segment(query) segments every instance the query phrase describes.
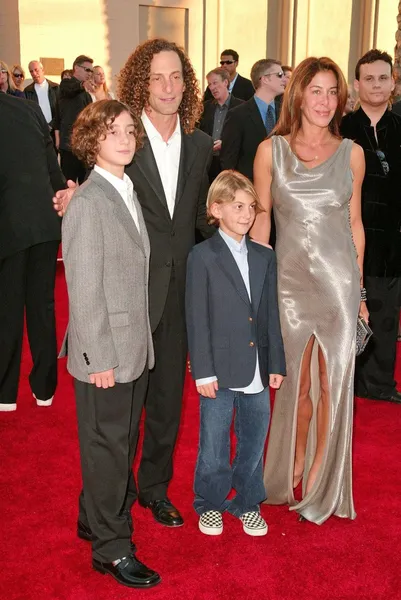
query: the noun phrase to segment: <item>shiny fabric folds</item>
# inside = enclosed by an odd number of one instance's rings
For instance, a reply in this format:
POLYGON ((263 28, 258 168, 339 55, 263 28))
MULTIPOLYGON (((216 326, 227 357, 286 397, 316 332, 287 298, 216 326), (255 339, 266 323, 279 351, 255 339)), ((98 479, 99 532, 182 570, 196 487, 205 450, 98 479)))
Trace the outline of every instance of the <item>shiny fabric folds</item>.
POLYGON ((332 514, 342 517, 355 518, 352 491, 352 459, 353 389, 356 328, 360 302, 360 274, 349 221, 349 203, 352 193, 352 173, 350 167, 351 140, 343 140, 334 154, 316 168, 308 168, 294 154, 285 138, 274 135, 272 193, 277 235, 278 288, 280 315, 287 367, 287 377, 276 396, 264 475, 268 504, 287 504, 310 521, 321 524, 332 514), (318 345, 322 349, 328 374, 330 401, 329 431, 322 465, 312 490, 297 504, 293 492, 293 472, 295 452, 299 379, 304 350, 311 336, 316 336, 311 365, 313 416, 310 424, 303 481, 305 487, 316 449, 316 410, 319 398, 318 357, 318 345))

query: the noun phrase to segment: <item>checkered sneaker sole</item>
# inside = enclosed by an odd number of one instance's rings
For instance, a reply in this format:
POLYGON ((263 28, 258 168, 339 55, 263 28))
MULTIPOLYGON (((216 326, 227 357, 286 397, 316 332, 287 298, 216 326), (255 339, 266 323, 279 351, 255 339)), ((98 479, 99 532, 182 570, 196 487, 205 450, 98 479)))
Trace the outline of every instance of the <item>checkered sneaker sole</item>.
POLYGON ((248 512, 241 515, 240 518, 243 524, 243 528, 246 533, 251 536, 263 536, 267 534, 268 528, 267 524, 259 512, 253 511, 252 512, 248 512))
POLYGON ((209 510, 201 515, 199 521, 199 528, 201 532, 207 535, 220 535, 223 530, 223 524, 222 515, 220 512, 213 510, 209 510))

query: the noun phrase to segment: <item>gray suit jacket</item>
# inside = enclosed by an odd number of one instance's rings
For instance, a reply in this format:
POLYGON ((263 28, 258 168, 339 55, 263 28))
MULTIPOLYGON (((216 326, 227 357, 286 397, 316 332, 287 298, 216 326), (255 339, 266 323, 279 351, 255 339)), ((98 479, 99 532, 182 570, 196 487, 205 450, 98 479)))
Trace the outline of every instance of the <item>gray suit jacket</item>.
POLYGON ((150 245, 140 205, 134 193, 134 200, 139 220, 140 234, 121 196, 109 182, 94 170, 75 195, 63 220, 62 231, 63 254, 69 298, 69 325, 60 356, 66 355, 68 338, 68 370, 77 380, 89 382, 89 374, 105 371, 114 368, 115 380, 120 383, 131 382, 140 376, 147 362, 150 369, 154 364, 154 356, 148 309, 148 284, 150 245))

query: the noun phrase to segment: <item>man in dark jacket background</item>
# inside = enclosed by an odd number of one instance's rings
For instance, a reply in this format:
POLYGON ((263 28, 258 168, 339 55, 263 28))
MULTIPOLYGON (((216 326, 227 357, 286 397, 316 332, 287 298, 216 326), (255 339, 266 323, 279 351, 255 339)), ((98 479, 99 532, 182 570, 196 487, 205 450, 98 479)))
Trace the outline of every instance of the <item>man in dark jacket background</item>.
POLYGON ((93 59, 83 55, 79 55, 75 60, 73 64, 73 76, 69 79, 62 79, 60 86, 60 150, 61 168, 66 179, 75 182, 82 183, 86 175, 86 166, 70 151, 70 138, 72 127, 78 115, 92 100, 89 92, 94 91, 94 85, 92 81, 93 71, 93 59))
POLYGON ((374 334, 365 351, 357 360, 355 383, 355 391, 358 396, 401 403, 401 394, 397 392, 394 378, 401 289, 401 118, 388 110, 388 102, 395 83, 392 74, 392 59, 387 53, 372 49, 358 61, 355 73, 355 90, 359 92, 360 108, 344 117, 341 128, 342 135, 355 141, 364 149, 366 169, 362 190, 362 215, 366 238, 364 264, 364 282, 367 292, 367 304, 370 314, 370 325, 374 334))
POLYGON ((39 406, 51 406, 57 382, 57 357, 54 300, 54 291, 57 255, 60 238, 60 220, 54 212, 52 206, 52 193, 65 187, 65 181, 59 167, 47 124, 38 105, 30 101, 24 101, 5 94, 0 94, 0 139, 8 141, 0 146, 0 411, 12 411, 16 409, 25 311, 28 335, 33 364, 29 379, 32 392, 39 406))

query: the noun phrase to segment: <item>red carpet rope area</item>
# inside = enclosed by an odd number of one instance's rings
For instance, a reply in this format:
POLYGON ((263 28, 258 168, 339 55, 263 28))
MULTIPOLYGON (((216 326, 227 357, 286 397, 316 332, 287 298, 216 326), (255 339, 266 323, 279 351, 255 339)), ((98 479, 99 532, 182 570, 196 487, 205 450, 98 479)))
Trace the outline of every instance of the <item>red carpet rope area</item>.
MULTIPOLYGON (((242 530, 240 522, 230 515, 224 515, 224 533, 219 537, 202 536, 197 527, 197 517, 192 508, 192 485, 198 438, 198 403, 193 383, 187 378, 182 424, 176 454, 174 479, 170 491, 170 498, 180 509, 185 519, 184 528, 168 529, 154 522, 150 513, 139 506, 134 507, 135 538, 138 548, 138 557, 161 574, 163 582, 157 587, 143 592, 119 586, 111 577, 92 571, 90 545, 76 538, 77 499, 80 486, 79 459, 72 383, 63 359, 59 366, 59 385, 52 408, 37 407, 31 397, 27 379, 30 367, 29 351, 25 340, 18 407, 15 413, 0 413, 0 537, 1 541, 0 600, 123 600, 127 599, 170 600, 401 600, 400 542, 401 538, 401 405, 356 399, 354 458, 354 483, 357 518, 354 522, 333 518, 321 527, 307 523, 298 523, 297 516, 284 507, 262 507, 262 512, 269 524, 269 534, 263 538, 249 538, 242 530)), ((63 335, 67 319, 67 302, 63 270, 60 264, 57 282, 57 314, 59 339, 63 335)), ((397 376, 401 382, 401 356, 397 376)))

